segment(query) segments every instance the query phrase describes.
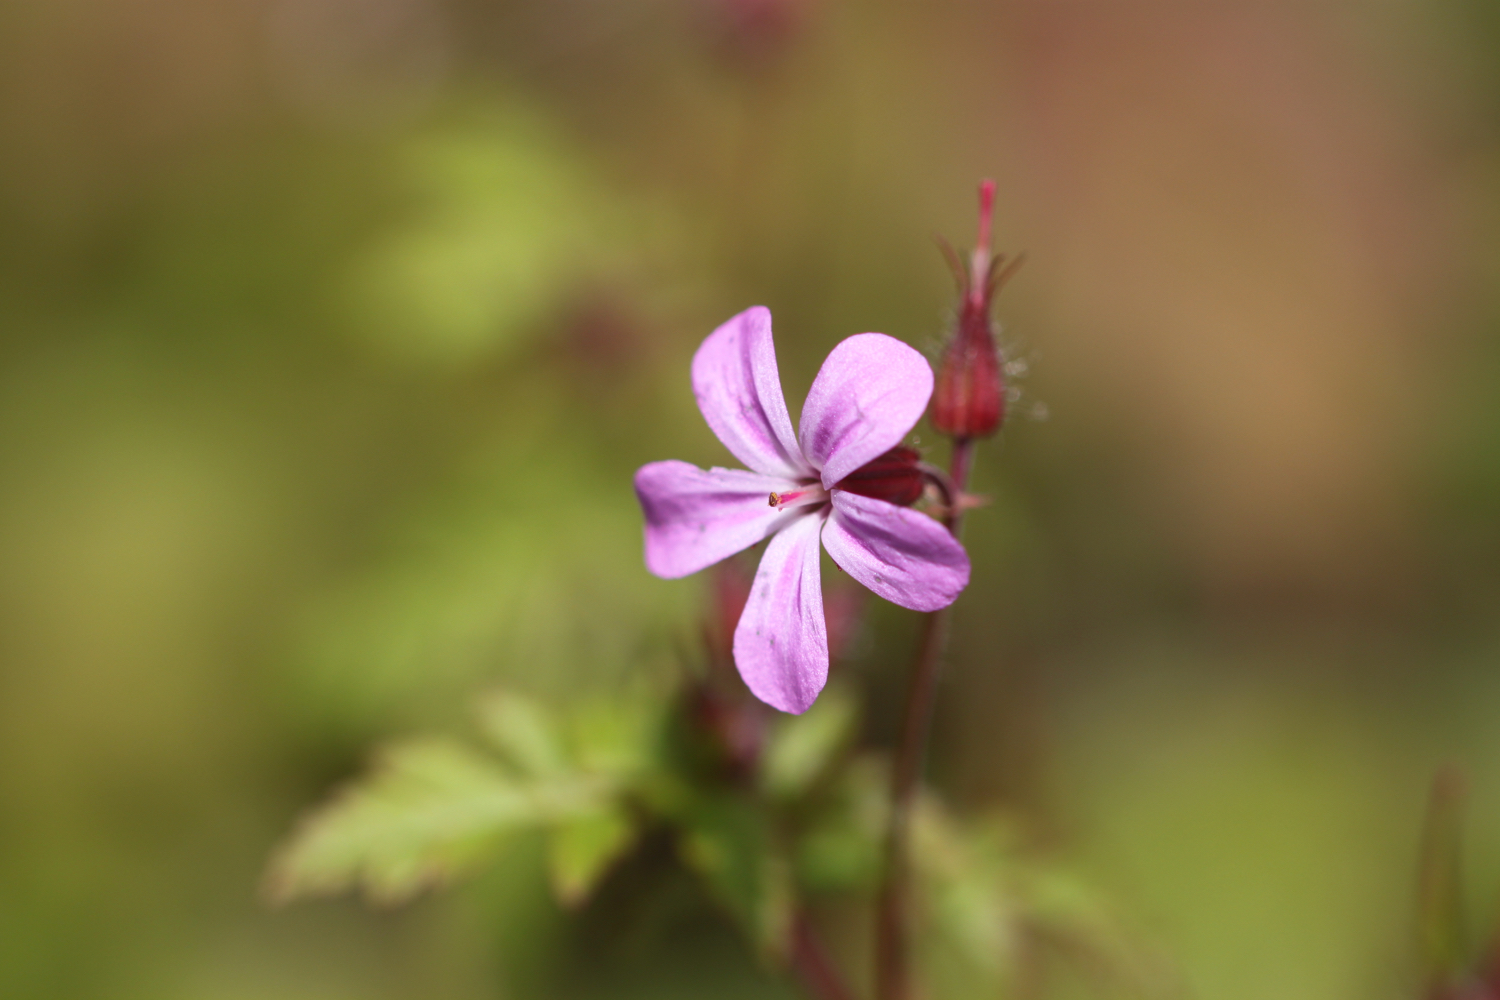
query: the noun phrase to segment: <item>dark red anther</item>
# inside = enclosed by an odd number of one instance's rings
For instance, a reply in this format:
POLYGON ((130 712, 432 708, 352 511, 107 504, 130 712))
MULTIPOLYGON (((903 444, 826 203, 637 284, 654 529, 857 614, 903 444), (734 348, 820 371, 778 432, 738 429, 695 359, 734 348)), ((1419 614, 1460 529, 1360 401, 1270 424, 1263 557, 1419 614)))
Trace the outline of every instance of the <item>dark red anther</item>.
POLYGON ((925 483, 919 467, 920 455, 915 449, 897 446, 846 476, 835 488, 902 506, 908 506, 916 502, 923 494, 925 483))
POLYGON ((955 438, 977 438, 992 435, 1004 422, 1006 403, 1003 363, 997 347, 990 313, 993 296, 1022 260, 1018 257, 1006 268, 1004 255, 991 259, 990 236, 995 184, 987 179, 980 187, 980 216, 978 240, 967 271, 952 257, 963 294, 956 330, 945 350, 937 373, 932 405, 932 422, 939 432, 955 438))

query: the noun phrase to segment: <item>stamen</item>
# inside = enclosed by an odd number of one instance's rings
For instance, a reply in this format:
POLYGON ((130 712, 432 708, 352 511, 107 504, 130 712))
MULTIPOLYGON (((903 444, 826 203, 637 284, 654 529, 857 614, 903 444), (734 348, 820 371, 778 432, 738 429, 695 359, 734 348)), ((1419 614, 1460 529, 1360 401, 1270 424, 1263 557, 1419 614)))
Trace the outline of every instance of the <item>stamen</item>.
POLYGON ((828 499, 828 493, 821 485, 814 483, 796 490, 781 492, 772 492, 769 496, 769 506, 782 510, 794 507, 825 503, 828 499))

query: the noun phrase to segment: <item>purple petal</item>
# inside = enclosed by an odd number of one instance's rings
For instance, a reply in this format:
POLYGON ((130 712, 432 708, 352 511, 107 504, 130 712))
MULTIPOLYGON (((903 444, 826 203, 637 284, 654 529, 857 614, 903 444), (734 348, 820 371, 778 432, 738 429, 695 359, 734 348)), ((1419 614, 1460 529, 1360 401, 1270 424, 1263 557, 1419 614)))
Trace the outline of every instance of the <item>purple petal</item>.
POLYGON ((694 356, 691 373, 694 393, 706 422, 731 453, 748 467, 764 474, 794 478, 809 475, 812 471, 797 444, 781 387, 772 338, 770 311, 757 305, 731 318, 707 337, 694 356))
POLYGON ((933 373, 925 358, 909 346, 885 334, 867 333, 846 338, 830 353, 814 381, 801 415, 801 439, 807 457, 821 472, 824 488, 832 488, 845 476, 899 444, 924 412, 933 389, 933 373))
POLYGON ((769 493, 786 490, 793 485, 788 480, 774 478, 743 470, 715 468, 706 471, 681 461, 662 461, 643 466, 635 475, 635 488, 645 516, 645 559, 648 570, 657 576, 670 579, 689 575, 756 543, 788 521, 788 515, 768 505, 769 493))
POLYGON ((829 657, 819 569, 819 535, 825 512, 804 513, 771 539, 761 562, 734 637, 734 659, 742 677, 755 696, 775 708, 797 715, 808 709, 826 683, 829 657))
POLYGON ((969 581, 970 563, 962 545, 938 522, 916 511, 841 490, 832 491, 833 512, 822 534, 823 545, 837 564, 859 582, 887 600, 915 611, 933 611, 951 604, 969 581))

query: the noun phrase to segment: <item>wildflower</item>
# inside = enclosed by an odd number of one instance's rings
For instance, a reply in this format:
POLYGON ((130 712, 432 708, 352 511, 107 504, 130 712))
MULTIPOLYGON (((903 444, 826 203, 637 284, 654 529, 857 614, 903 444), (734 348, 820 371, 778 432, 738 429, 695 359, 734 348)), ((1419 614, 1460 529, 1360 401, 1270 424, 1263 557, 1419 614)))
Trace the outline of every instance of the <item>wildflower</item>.
POLYGON ((904 505, 917 499, 915 452, 896 447, 927 408, 934 377, 924 357, 908 346, 879 332, 855 335, 836 345, 813 382, 795 435, 780 385, 768 309, 756 306, 730 319, 703 341, 692 362, 692 382, 698 405, 712 431, 748 469, 701 469, 681 461, 655 462, 638 470, 634 484, 645 515, 645 562, 651 573, 664 578, 683 578, 769 537, 733 642, 734 663, 756 697, 785 712, 800 713, 810 706, 826 682, 829 657, 820 581, 819 543, 848 575, 880 596, 912 610, 932 611, 950 604, 968 582, 970 569, 963 547, 936 521, 904 505))

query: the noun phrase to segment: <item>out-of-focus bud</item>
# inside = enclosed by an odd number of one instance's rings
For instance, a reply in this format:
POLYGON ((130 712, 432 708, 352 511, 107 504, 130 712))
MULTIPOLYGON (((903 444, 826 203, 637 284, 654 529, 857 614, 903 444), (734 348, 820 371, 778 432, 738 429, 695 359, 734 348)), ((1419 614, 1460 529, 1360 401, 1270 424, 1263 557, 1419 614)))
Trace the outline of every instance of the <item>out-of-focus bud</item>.
POLYGON ((758 765, 771 710, 748 693, 735 668, 732 653, 732 639, 753 584, 753 565, 747 565, 743 558, 732 557, 714 566, 710 573, 710 603, 704 622, 704 638, 708 661, 706 675, 686 686, 686 710, 705 760, 725 777, 737 783, 751 782, 758 765))
POLYGON ((809 12, 810 0, 708 0, 700 5, 702 13, 707 14, 706 25, 715 37, 716 45, 726 61, 743 69, 754 70, 767 68, 788 50, 801 32, 809 12))
POLYGON ((938 370, 932 405, 932 423, 938 431, 956 439, 969 439, 989 436, 997 431, 1005 419, 1006 403, 1003 362, 996 344, 991 316, 992 298, 1025 258, 1018 255, 1007 265, 1005 255, 992 258, 990 244, 995 184, 987 179, 980 186, 980 214, 978 238, 966 270, 951 249, 945 246, 963 294, 955 332, 945 350, 938 370))

